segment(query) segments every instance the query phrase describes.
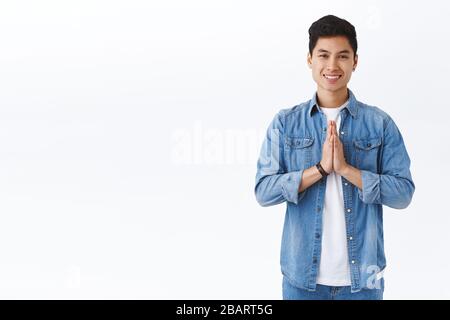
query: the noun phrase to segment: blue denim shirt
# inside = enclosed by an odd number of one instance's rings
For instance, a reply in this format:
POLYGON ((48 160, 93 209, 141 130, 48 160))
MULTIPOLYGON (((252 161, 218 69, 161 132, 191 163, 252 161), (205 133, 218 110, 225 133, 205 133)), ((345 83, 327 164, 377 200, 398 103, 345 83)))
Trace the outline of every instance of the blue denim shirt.
MULTIPOLYGON (((383 205, 398 209, 406 208, 411 201, 415 188, 410 171, 410 160, 401 133, 390 116, 380 109, 357 101, 353 93, 349 90, 349 104, 340 111, 341 119, 339 131, 347 163, 361 170, 362 180, 362 189, 357 188, 342 176, 345 217, 352 292, 373 287, 377 273, 383 270, 386 265, 383 235, 383 205)), ((286 211, 282 236, 280 264, 282 273, 296 286, 312 291, 316 289, 316 281, 321 254, 322 219, 326 186, 326 176, 300 193, 298 192, 304 170, 311 167, 321 160, 322 148, 326 136, 327 118, 317 105, 316 93, 312 99, 289 109, 284 109, 278 112, 269 126, 258 160, 255 188, 256 200, 263 206, 270 206, 286 202, 286 211)))

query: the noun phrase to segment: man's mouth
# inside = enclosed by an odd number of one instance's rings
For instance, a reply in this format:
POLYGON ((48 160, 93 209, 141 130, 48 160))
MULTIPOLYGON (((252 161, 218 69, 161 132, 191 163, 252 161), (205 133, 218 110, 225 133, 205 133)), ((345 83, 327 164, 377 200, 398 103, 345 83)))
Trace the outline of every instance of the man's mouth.
POLYGON ((326 79, 331 80, 336 80, 340 78, 341 77, 343 76, 341 75, 327 75, 325 74, 323 75, 326 79))

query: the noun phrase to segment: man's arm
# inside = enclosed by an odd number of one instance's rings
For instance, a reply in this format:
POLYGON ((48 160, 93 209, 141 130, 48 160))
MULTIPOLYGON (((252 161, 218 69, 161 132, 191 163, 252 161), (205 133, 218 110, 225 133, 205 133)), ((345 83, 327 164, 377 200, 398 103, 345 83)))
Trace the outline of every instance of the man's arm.
POLYGON ((391 118, 388 118, 384 133, 384 142, 382 152, 380 174, 364 170, 359 170, 344 162, 342 169, 337 173, 344 177, 354 185, 358 187, 358 195, 362 202, 369 204, 383 204, 392 208, 401 209, 406 208, 411 201, 415 190, 415 186, 410 173, 410 160, 400 132, 391 118))
POLYGON ((343 177, 351 183, 356 186, 357 186, 361 191, 363 187, 362 184, 362 179, 361 170, 358 169, 348 164, 347 164, 340 174, 343 177))
POLYGON ((254 190, 257 201, 262 206, 271 206, 288 201, 297 204, 303 197, 305 193, 299 193, 299 186, 302 180, 303 170, 288 172, 284 165, 284 124, 283 113, 281 112, 275 116, 268 129, 261 150, 257 165, 256 181, 254 190))
POLYGON ((317 170, 316 166, 313 166, 303 171, 303 173, 300 186, 298 191, 301 192, 303 191, 318 181, 322 178, 322 176, 318 169, 317 170))
POLYGON ((371 204, 383 204, 392 208, 401 209, 406 208, 410 203, 415 190, 415 186, 410 171, 410 160, 401 133, 391 118, 389 118, 385 127, 384 134, 384 142, 382 152, 380 174, 375 173, 361 169, 362 188, 358 191, 359 197, 364 203, 371 204))

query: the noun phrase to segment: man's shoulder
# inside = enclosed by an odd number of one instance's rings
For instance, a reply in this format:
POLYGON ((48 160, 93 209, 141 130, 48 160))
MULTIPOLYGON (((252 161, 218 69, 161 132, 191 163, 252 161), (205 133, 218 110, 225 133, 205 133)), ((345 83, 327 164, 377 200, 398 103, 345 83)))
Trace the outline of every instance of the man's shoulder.
POLYGON ((310 104, 310 100, 303 102, 288 108, 283 108, 278 111, 278 115, 283 117, 287 117, 291 116, 298 117, 299 114, 306 113, 309 109, 310 104))
POLYGON ((390 118, 389 114, 378 106, 372 105, 358 101, 357 100, 358 111, 360 111, 364 114, 381 117, 381 118, 386 119, 390 118))

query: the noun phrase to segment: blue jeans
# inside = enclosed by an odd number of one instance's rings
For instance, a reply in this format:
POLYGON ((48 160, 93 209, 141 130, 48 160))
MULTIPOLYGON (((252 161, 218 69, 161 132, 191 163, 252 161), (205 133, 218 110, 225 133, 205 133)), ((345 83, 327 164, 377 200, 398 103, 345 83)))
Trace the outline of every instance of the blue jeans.
POLYGON ((351 286, 326 286, 317 284, 316 291, 309 291, 305 289, 297 288, 290 283, 284 275, 283 277, 282 288, 284 300, 383 300, 384 284, 384 278, 380 279, 381 289, 369 289, 365 288, 358 292, 351 293, 351 286))

